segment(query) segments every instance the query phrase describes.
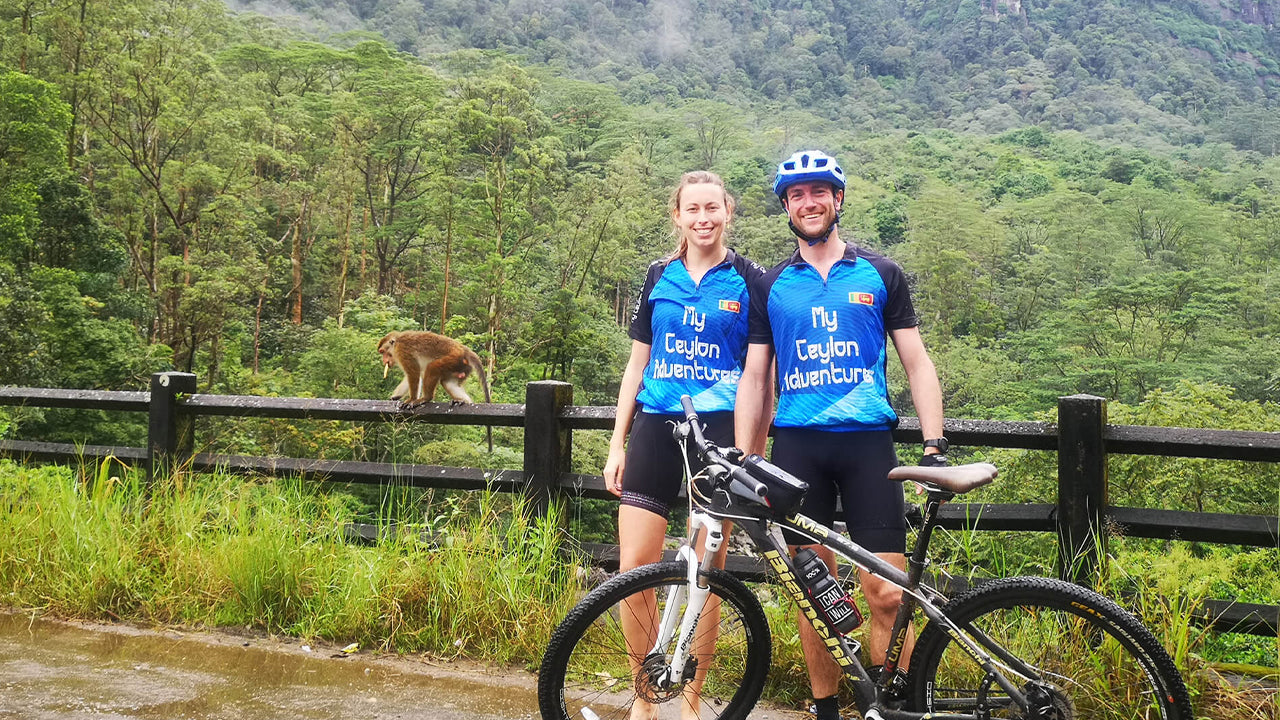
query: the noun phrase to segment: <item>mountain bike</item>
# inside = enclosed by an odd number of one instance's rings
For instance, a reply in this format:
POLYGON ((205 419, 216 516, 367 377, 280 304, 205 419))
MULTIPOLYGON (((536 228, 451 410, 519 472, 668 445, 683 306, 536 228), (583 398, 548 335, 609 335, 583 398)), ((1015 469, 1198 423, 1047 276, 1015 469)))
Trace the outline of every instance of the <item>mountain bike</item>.
POLYGON ((685 420, 673 429, 683 448, 688 437, 708 467, 696 477, 689 473, 690 533, 676 560, 643 566, 618 575, 591 591, 568 615, 553 634, 539 671, 539 703, 543 720, 593 720, 628 717, 638 697, 655 706, 663 718, 698 712, 702 718, 746 718, 761 694, 769 667, 772 639, 758 594, 732 575, 710 565, 728 519, 739 526, 777 576, 782 591, 762 585, 759 593, 788 595, 808 619, 851 682, 855 706, 865 720, 966 719, 1071 720, 1075 718, 1193 720, 1187 687, 1167 652, 1135 616, 1097 592, 1061 580, 1038 577, 1016 577, 987 581, 951 598, 923 581, 930 538, 943 502, 994 481, 998 470, 987 462, 945 467, 899 467, 890 472, 892 480, 918 482, 926 491, 920 526, 904 572, 836 532, 796 512, 808 485, 765 460, 706 442, 691 402, 684 403, 685 420), (785 527, 904 590, 882 668, 872 676, 861 660, 859 643, 836 628, 849 626, 838 604, 809 590, 777 529, 785 527), (619 622, 626 613, 648 628, 647 637, 630 651, 619 622), (927 619, 907 663, 903 663, 903 646, 917 609, 927 619), (707 528, 704 559, 699 562, 692 544, 700 529, 707 528), (702 633, 714 633, 714 642, 698 642, 702 633))

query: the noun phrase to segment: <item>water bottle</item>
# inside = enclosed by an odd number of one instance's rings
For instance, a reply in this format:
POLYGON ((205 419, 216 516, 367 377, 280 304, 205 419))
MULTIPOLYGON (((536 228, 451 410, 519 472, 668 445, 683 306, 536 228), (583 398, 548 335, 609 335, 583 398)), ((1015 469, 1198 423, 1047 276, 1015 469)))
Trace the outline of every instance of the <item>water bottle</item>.
POLYGON ((861 625, 863 619, 857 607, 848 594, 832 576, 822 559, 811 548, 802 548, 796 553, 795 562, 797 572, 811 599, 821 612, 825 614, 834 628, 842 634, 847 634, 861 625))

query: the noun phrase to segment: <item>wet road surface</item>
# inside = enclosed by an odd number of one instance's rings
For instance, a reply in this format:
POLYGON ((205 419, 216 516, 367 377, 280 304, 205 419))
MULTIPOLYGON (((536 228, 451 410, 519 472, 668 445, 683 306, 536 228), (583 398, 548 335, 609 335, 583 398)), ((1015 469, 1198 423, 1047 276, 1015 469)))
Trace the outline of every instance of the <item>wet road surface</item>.
POLYGON ((335 648, 304 650, 302 645, 255 639, 43 621, 19 615, 0 614, 0 718, 59 719, 220 719, 237 720, 358 718, 362 720, 425 718, 448 720, 467 718, 510 720, 536 717, 536 689, 528 673, 489 677, 476 665, 463 670, 407 659, 386 660, 364 653, 334 659, 335 648))
MULTIPOLYGON (((313 647, 309 653, 301 643, 218 634, 138 629, 127 626, 48 621, 0 611, 0 719, 189 720, 333 720, 342 719, 519 720, 538 717, 535 676, 517 669, 504 672, 473 663, 441 663, 410 656, 379 656, 363 651, 347 657, 333 647, 313 647)), ((752 720, 799 720, 812 715, 758 708, 752 720)))

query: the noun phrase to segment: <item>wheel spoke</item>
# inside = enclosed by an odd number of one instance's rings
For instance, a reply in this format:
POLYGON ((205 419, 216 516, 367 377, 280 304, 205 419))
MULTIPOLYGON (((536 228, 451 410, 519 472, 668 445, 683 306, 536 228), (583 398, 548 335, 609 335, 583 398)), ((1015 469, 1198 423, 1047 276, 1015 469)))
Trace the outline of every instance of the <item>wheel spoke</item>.
POLYGON ((671 681, 670 661, 677 639, 650 656, 657 633, 656 625, 670 596, 670 585, 684 580, 683 564, 665 563, 634 570, 599 588, 578 605, 554 635, 540 672, 539 695, 544 718, 613 718, 646 716, 677 719, 696 702, 703 717, 742 716, 759 695, 768 663, 769 644, 766 624, 757 600, 741 582, 719 572, 711 576, 711 593, 698 624, 682 676, 671 681))
POLYGON ((934 626, 923 632, 912 660, 912 686, 917 709, 958 713, 973 712, 980 706, 988 707, 992 718, 1024 718, 1030 715, 1046 718, 1116 720, 1155 718, 1190 720, 1190 705, 1173 663, 1152 635, 1133 617, 1108 600, 1077 586, 1042 578, 1017 578, 993 582, 952 601, 945 609, 955 623, 994 643, 1037 674, 1031 681, 1007 674, 1031 707, 1030 711, 1013 702, 952 638, 934 626))

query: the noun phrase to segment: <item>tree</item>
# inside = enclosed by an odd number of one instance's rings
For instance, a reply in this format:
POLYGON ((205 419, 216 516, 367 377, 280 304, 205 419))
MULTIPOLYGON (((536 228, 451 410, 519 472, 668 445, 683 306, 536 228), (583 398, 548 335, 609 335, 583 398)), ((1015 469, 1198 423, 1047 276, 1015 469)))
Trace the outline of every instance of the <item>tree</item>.
POLYGON ((438 116, 442 84, 428 69, 411 64, 379 43, 363 42, 352 51, 360 67, 351 80, 350 87, 335 100, 337 128, 351 149, 362 183, 361 196, 374 228, 373 237, 376 258, 378 293, 391 291, 396 264, 411 247, 422 242, 420 230, 429 205, 428 191, 433 177, 441 171, 432 161, 431 142, 432 126, 438 116))
POLYGON ((64 160, 62 138, 70 122, 70 109, 59 99, 57 87, 20 73, 4 72, 0 74, 0 259, 13 263, 26 259, 32 247, 38 222, 39 184, 48 176, 59 173, 64 160))
POLYGON ((703 101, 695 101, 688 104, 685 111, 686 123, 692 134, 695 158, 700 168, 708 170, 716 169, 726 149, 741 139, 741 130, 735 121, 733 109, 723 104, 703 101))
POLYGON ((246 168, 236 161, 238 140, 230 134, 220 111, 227 107, 223 79, 205 48, 223 28, 225 10, 204 1, 139 0, 112 17, 103 40, 113 46, 89 72, 91 93, 85 102, 96 133, 109 155, 120 161, 104 179, 113 193, 139 193, 149 200, 145 206, 127 208, 141 215, 126 233, 136 273, 143 279, 156 307, 149 329, 151 339, 184 351, 177 354, 191 361, 197 348, 188 344, 201 333, 192 332, 182 313, 182 295, 190 278, 184 274, 165 275, 165 269, 179 273, 190 261, 193 240, 198 236, 200 215, 209 204, 243 177, 246 168))
POLYGON ((919 279, 914 289, 918 312, 926 322, 930 341, 944 344, 952 337, 971 334, 986 338, 992 337, 997 330, 992 274, 995 270, 1000 232, 998 226, 973 203, 962 197, 954 189, 931 183, 907 206, 908 242, 900 244, 902 264, 919 279))
POLYGON ((500 339, 511 302, 521 295, 519 287, 533 269, 522 264, 535 243, 546 242, 545 226, 550 219, 549 194, 552 172, 560 164, 560 146, 534 99, 539 85, 522 69, 502 62, 479 77, 462 81, 456 88, 455 125, 469 152, 467 167, 473 178, 470 193, 485 213, 476 249, 482 253, 477 275, 485 296, 485 325, 489 370, 492 375, 500 339))

